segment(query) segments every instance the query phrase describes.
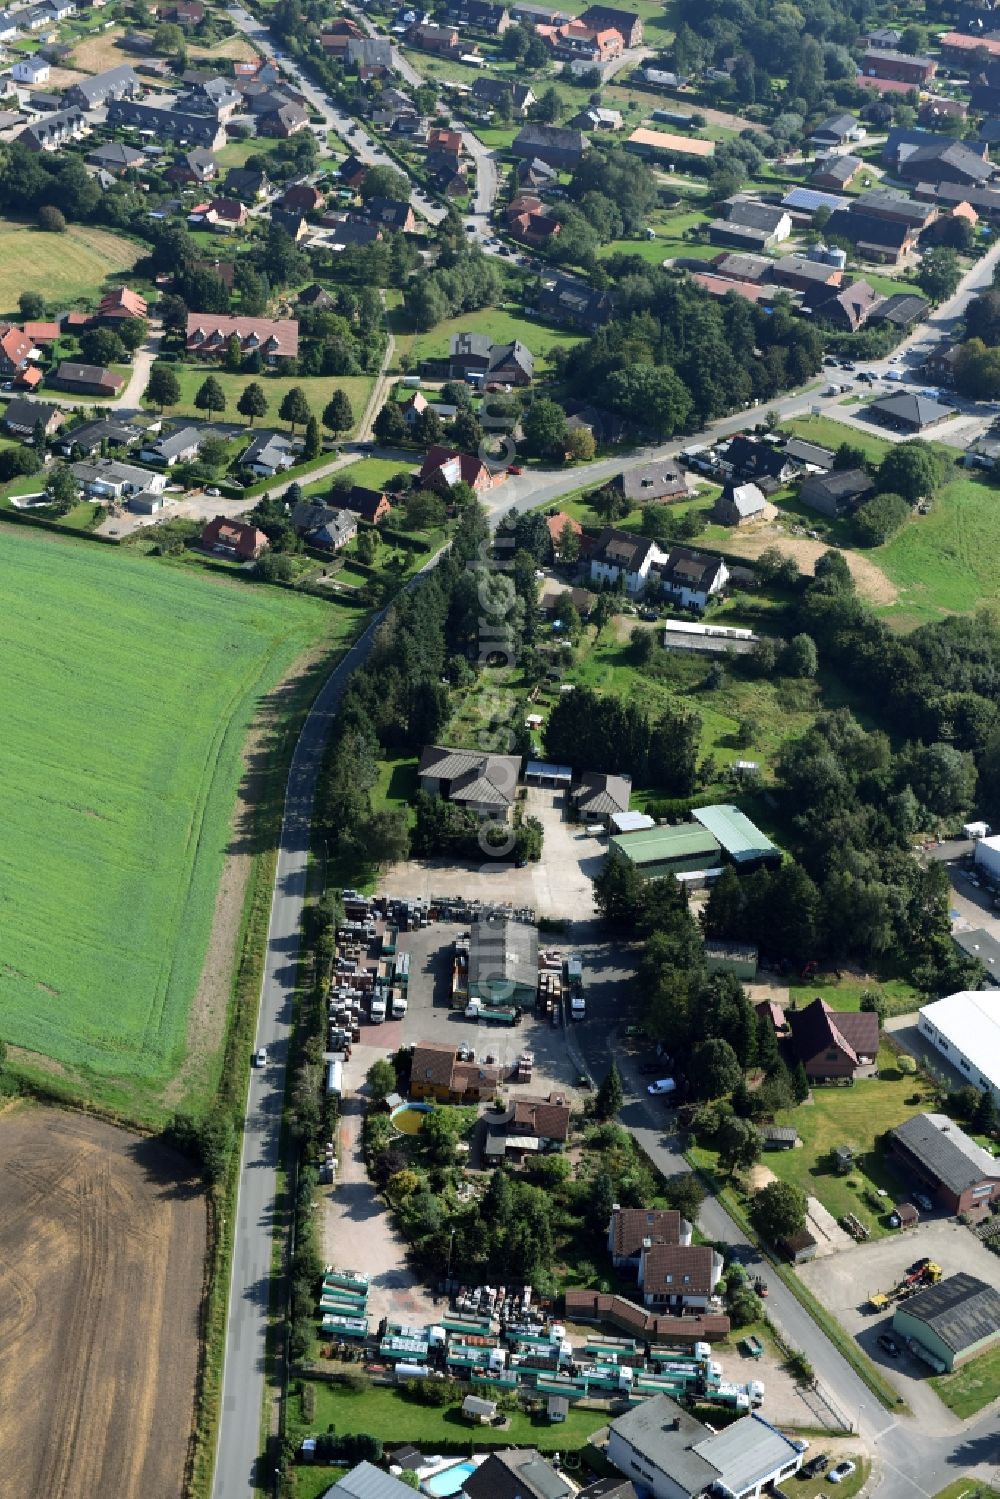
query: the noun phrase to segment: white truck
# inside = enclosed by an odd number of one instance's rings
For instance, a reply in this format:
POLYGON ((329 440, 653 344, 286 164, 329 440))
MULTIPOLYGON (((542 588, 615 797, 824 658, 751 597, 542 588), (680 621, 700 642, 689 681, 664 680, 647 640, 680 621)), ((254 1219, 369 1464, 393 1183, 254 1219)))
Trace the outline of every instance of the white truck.
POLYGON ((578 954, 569 954, 565 964, 567 988, 569 995, 569 1008, 570 1016, 573 1021, 582 1021, 586 1013, 586 1003, 583 990, 583 958, 578 954))
POLYGON ((391 998, 391 1015, 393 1019, 398 1019, 406 1016, 408 1005, 408 1001, 406 997, 398 991, 393 991, 391 998))
POLYGON ((377 991, 373 994, 370 1005, 370 1019, 373 1024, 380 1024, 384 1022, 386 1018, 386 1001, 383 993, 377 991))

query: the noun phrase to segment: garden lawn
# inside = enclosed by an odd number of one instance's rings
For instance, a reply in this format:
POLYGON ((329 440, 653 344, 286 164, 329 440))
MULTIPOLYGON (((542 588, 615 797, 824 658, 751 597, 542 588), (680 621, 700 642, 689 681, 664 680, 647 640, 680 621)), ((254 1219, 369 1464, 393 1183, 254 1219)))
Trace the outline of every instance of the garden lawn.
POLYGON ((888 450, 891 444, 876 436, 868 434, 856 428, 847 426, 827 416, 806 415, 785 421, 781 424, 782 430, 834 450, 845 442, 863 450, 869 459, 878 462, 888 450))
POLYGON ((155 1114, 155 1094, 183 1062, 188 1011, 199 983, 243 760, 243 743, 260 702, 306 650, 334 632, 340 615, 318 601, 248 584, 230 585, 92 543, 63 543, 4 526, 0 554, 0 633, 5 664, 0 694, 4 734, 5 793, 0 814, 0 896, 4 911, 4 956, 0 974, 0 1034, 10 1043, 54 1060, 69 1089, 146 1115, 155 1114))
POLYGON ((535 359, 536 374, 545 365, 546 357, 553 346, 573 347, 583 341, 583 336, 497 308, 487 308, 441 322, 430 332, 397 338, 397 355, 400 342, 407 344, 413 365, 418 367, 421 360, 448 356, 451 337, 460 332, 473 332, 487 335, 495 342, 507 342, 518 339, 530 349, 535 359))
POLYGON ((875 1144, 876 1138, 919 1111, 919 1106, 906 1102, 914 1094, 915 1080, 898 1072, 895 1054, 883 1047, 879 1057, 879 1069, 887 1076, 858 1080, 852 1087, 817 1086, 812 1089, 812 1103, 779 1113, 775 1122, 795 1126, 803 1145, 791 1151, 768 1152, 767 1163, 776 1176, 817 1197, 836 1219, 851 1211, 870 1228, 873 1238, 889 1232, 881 1218, 890 1211, 902 1185, 875 1144), (846 1176, 837 1175, 826 1159, 833 1146, 848 1145, 855 1151, 856 1165, 846 1176), (883 1213, 877 1214, 863 1201, 862 1190, 869 1184, 888 1190, 883 1213))
MULTIPOLYGON (((195 394, 208 376, 213 374, 223 388, 227 403, 224 411, 216 414, 218 420, 231 423, 245 421, 236 410, 238 400, 245 386, 253 381, 261 384, 269 404, 267 415, 255 421, 255 427, 288 431, 288 425, 279 418, 278 412, 284 395, 293 387, 301 388, 313 413, 319 419, 334 390, 343 389, 351 402, 355 428, 362 415, 374 382, 373 376, 334 377, 330 376, 289 376, 266 373, 255 375, 234 374, 207 363, 199 366, 180 364, 170 366, 182 387, 180 402, 165 413, 168 417, 189 416, 207 418, 210 414, 199 410, 194 404, 195 394)), ((295 430, 301 434, 301 425, 295 430)))
POLYGON ((789 985, 790 995, 802 1008, 818 996, 837 1011, 856 1011, 860 1010, 860 998, 866 988, 876 989, 884 995, 889 1015, 906 1014, 918 1009, 925 998, 905 980, 899 978, 883 979, 872 977, 866 979, 850 976, 840 979, 824 973, 807 980, 792 980, 789 985))
POLYGON ((871 552, 871 558, 901 590, 898 602, 885 611, 888 618, 908 625, 924 623, 953 612, 968 612, 984 604, 996 612, 1000 609, 1000 580, 995 563, 1000 541, 1000 489, 986 477, 963 473, 942 488, 928 515, 915 515, 889 543, 871 552))
POLYGON ((0 219, 0 313, 16 316, 19 296, 23 291, 36 291, 43 296, 49 309, 61 308, 85 298, 95 298, 106 279, 131 268, 143 252, 141 245, 103 228, 73 224, 63 234, 48 234, 22 224, 0 219))
POLYGON ((536 1422, 522 1411, 509 1412, 510 1425, 502 1431, 470 1426, 461 1414, 460 1405, 442 1409, 419 1403, 393 1388, 374 1386, 359 1394, 337 1386, 316 1382, 316 1417, 310 1429, 324 1432, 331 1424, 339 1435, 363 1432, 382 1439, 388 1447, 410 1442, 431 1451, 438 1440, 461 1443, 470 1451, 473 1441, 479 1449, 491 1444, 497 1447, 526 1446, 562 1451, 582 1447, 591 1434, 606 1424, 607 1417, 599 1411, 576 1410, 571 1407, 566 1422, 551 1426, 544 1417, 536 1422))
POLYGON ((940 1398, 959 1418, 964 1420, 980 1411, 1000 1396, 1000 1347, 995 1347, 974 1358, 953 1373, 932 1378, 931 1382, 940 1398))

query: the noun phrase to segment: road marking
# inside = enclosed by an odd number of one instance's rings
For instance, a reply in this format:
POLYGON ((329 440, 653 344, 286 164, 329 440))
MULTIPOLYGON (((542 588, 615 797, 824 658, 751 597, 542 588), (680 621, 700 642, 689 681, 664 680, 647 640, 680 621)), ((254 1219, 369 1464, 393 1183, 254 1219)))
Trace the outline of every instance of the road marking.
POLYGON ((889 1469, 901 1479, 908 1484, 926 1499, 932 1499, 931 1493, 920 1485, 913 1479, 894 1464, 890 1462, 883 1457, 881 1460, 884 1467, 889 1469))

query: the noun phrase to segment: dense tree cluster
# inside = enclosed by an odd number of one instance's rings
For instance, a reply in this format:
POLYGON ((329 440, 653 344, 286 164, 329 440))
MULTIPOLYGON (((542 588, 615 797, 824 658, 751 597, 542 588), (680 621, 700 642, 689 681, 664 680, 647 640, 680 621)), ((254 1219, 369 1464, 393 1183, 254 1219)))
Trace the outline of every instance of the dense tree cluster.
POLYGON ((793 315, 780 301, 769 315, 734 295, 715 301, 690 281, 634 257, 620 256, 605 263, 616 280, 615 317, 591 339, 568 352, 554 351, 559 370, 574 392, 599 401, 664 437, 714 419, 755 400, 768 400, 787 387, 806 381, 821 368, 822 340, 817 330, 793 315))
POLYGON ((435 268, 419 272, 408 281, 405 296, 407 312, 418 330, 427 331, 443 320, 490 305, 499 299, 503 284, 502 274, 495 260, 485 256, 481 252, 467 250, 455 256, 443 256, 435 268))
POLYGON ((670 795, 687 796, 694 787, 701 722, 698 716, 677 703, 671 703, 652 721, 638 704, 628 703, 613 695, 600 696, 589 688, 577 687, 574 692, 562 694, 551 713, 545 732, 547 754, 556 762, 580 768, 599 764, 610 771, 627 773, 635 779, 656 785, 670 795))

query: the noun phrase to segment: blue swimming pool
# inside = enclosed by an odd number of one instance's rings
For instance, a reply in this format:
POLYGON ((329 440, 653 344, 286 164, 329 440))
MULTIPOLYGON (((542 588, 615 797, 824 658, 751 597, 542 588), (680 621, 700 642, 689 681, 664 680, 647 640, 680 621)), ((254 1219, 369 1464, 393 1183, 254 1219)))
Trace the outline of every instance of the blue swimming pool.
POLYGON ((476 1471, 476 1464, 466 1461, 442 1470, 424 1481, 422 1486, 427 1494, 437 1499, 444 1499, 459 1493, 466 1479, 476 1471))

